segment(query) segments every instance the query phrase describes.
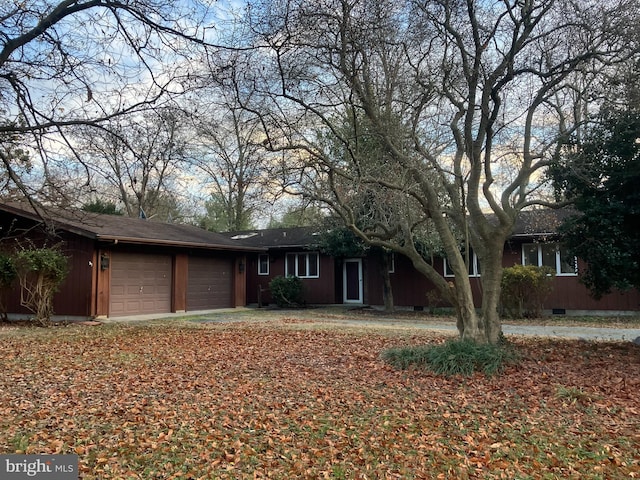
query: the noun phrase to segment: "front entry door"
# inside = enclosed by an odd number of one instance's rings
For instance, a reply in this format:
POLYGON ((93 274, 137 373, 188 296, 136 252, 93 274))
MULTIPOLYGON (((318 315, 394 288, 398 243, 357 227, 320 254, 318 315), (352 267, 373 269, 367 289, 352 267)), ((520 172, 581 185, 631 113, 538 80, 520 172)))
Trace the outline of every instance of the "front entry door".
POLYGON ((362 263, 362 259, 345 259, 343 266, 343 299, 344 303, 363 303, 363 286, 362 263))

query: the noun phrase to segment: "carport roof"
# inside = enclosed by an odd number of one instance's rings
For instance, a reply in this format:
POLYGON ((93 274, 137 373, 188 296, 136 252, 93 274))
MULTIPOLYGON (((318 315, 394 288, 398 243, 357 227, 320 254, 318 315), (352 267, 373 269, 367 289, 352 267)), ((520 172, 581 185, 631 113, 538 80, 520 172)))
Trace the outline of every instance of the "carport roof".
POLYGON ((37 212, 33 207, 22 204, 0 204, 0 210, 38 222, 42 222, 56 230, 62 230, 67 231, 102 242, 115 243, 158 245, 209 249, 211 250, 262 251, 262 248, 245 244, 240 244, 219 233, 211 232, 192 225, 162 223, 138 218, 133 218, 116 215, 99 214, 77 210, 64 210, 43 208, 37 212))

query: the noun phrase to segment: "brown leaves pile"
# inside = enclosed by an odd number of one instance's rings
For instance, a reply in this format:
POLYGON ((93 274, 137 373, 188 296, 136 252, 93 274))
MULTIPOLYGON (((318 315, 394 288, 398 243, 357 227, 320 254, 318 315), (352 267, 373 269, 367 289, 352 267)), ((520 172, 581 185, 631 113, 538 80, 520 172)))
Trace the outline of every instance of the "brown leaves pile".
POLYGON ((57 330, 4 332, 0 337, 0 453, 78 453, 82 479, 315 478, 640 478, 640 348, 632 344, 528 339, 513 339, 524 360, 498 377, 442 378, 420 370, 396 371, 380 360, 380 351, 393 346, 443 341, 441 335, 406 331, 352 330, 290 320, 272 324, 128 326, 72 327, 57 330))

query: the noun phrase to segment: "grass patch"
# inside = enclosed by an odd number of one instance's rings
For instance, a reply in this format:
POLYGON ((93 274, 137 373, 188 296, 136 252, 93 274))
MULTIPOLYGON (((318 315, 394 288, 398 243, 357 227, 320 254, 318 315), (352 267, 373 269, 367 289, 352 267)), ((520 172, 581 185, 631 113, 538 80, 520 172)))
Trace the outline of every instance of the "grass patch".
POLYGON ((490 376, 502 371, 506 365, 516 362, 518 357, 513 347, 503 342, 497 345, 481 344, 456 339, 448 341, 442 344, 402 347, 389 349, 382 353, 382 358, 387 362, 398 369, 406 369, 412 366, 427 368, 440 375, 450 376, 455 375, 471 375, 478 370, 490 376))
POLYGON ((589 404, 602 398, 599 396, 590 394, 580 387, 568 386, 559 385, 556 390, 556 397, 561 400, 565 401, 572 404, 589 404))

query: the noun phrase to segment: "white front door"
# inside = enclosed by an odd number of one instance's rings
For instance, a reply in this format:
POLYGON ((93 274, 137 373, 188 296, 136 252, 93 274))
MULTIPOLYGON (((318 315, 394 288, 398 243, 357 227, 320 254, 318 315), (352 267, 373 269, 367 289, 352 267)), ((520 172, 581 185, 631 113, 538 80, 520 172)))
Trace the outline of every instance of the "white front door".
POLYGON ((343 299, 344 303, 363 303, 363 284, 362 263, 362 259, 346 259, 343 264, 343 299))

